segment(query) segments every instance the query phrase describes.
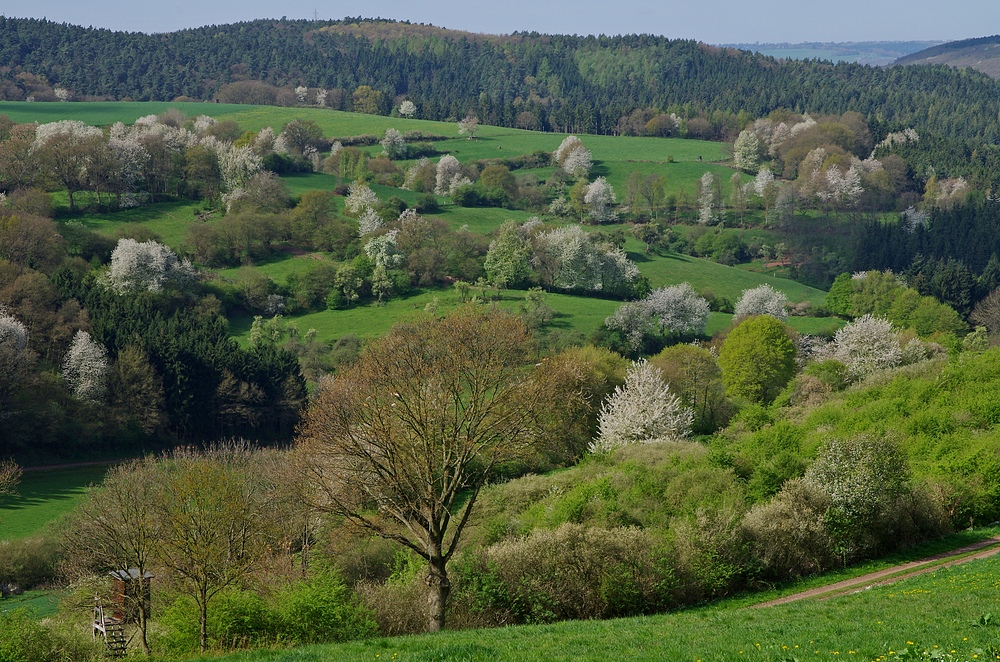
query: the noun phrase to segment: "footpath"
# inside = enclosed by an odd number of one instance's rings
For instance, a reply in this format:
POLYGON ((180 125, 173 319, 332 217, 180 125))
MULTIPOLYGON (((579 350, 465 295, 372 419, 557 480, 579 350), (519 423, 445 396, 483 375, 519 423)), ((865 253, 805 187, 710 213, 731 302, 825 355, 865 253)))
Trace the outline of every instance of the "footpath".
POLYGON ((861 576, 786 596, 751 606, 751 608, 769 607, 808 599, 823 600, 861 591, 877 586, 887 585, 941 569, 992 556, 1000 552, 1000 537, 995 537, 956 549, 861 576))

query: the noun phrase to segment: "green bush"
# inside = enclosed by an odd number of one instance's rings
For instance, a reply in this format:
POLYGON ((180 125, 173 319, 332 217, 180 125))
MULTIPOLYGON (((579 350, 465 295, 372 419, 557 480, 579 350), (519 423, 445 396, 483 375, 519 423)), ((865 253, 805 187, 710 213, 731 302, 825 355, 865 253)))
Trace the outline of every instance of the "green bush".
POLYGON ((30 589, 53 581, 56 577, 58 565, 62 559, 61 546, 49 535, 41 534, 32 537, 9 541, 0 541, 0 583, 14 583, 25 589, 30 589))
POLYGON ((0 662, 56 662, 62 659, 55 642, 47 629, 42 625, 25 609, 18 609, 6 613, 0 612, 0 662))
POLYGON ((340 642, 372 636, 377 630, 377 625, 372 613, 362 605, 346 586, 339 575, 331 571, 323 571, 307 581, 297 584, 279 596, 277 610, 280 615, 282 639, 297 644, 340 642))
POLYGON ((656 563, 655 542, 648 533, 635 527, 591 528, 576 524, 565 524, 554 530, 540 529, 523 538, 504 541, 484 549, 475 550, 458 564, 456 573, 459 577, 456 600, 471 610, 489 614, 494 623, 541 623, 567 619, 605 618, 652 612, 662 608, 665 596, 661 592, 665 578, 656 563))

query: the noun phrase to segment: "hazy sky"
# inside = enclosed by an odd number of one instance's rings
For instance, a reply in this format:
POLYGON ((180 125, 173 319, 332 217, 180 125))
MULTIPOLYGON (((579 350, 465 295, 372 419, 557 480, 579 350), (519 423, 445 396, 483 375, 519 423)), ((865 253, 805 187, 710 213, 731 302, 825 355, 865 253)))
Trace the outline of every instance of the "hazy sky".
POLYGON ((367 0, 360 2, 306 0, 217 2, 188 0, 145 1, 141 0, 4 0, 0 5, 0 13, 9 17, 44 17, 54 21, 119 30, 161 32, 199 26, 277 17, 337 19, 347 16, 384 17, 479 32, 504 33, 520 30, 570 34, 648 33, 701 40, 709 43, 898 40, 950 40, 1000 34, 1000 3, 995 0, 956 0, 945 4, 937 0, 842 0, 827 2, 781 0, 764 3, 741 0, 618 0, 613 2, 589 0, 505 0, 485 2, 474 0, 436 0, 432 2, 393 0, 367 0))

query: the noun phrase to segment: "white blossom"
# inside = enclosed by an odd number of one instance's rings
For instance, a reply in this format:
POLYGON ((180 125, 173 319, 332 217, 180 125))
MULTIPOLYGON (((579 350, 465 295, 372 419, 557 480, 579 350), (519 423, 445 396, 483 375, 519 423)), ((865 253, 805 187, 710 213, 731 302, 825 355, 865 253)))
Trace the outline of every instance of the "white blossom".
POLYGON ((406 152, 406 144, 403 135, 397 130, 393 128, 387 128, 380 143, 383 148, 383 153, 387 155, 390 159, 396 159, 405 156, 406 152))
POLYGON ((13 316, 5 312, 2 306, 0 306, 0 348, 6 347, 11 349, 15 352, 23 351, 27 347, 28 337, 28 332, 27 328, 23 323, 13 316))
POLYGON ((308 88, 304 86, 296 86, 294 90, 297 99, 300 104, 305 104, 308 92, 308 88))
POLYGON ((61 102, 66 102, 70 100, 71 94, 70 90, 57 86, 53 90, 55 97, 61 102))
POLYGON ((739 300, 734 307, 734 318, 739 318, 758 315, 770 315, 780 320, 787 320, 787 296, 783 293, 774 289, 766 283, 754 288, 744 290, 739 300))
POLYGON ((234 147, 225 144, 225 148, 219 151, 219 164, 223 183, 226 189, 231 191, 240 188, 244 188, 254 176, 263 170, 263 162, 260 156, 249 146, 234 147))
POLYGON ((420 171, 429 163, 429 159, 423 157, 408 167, 404 179, 403 188, 407 190, 412 190, 420 171))
POLYGON ((90 334, 82 330, 76 332, 64 361, 62 373, 64 378, 77 398, 87 401, 96 401, 103 396, 105 389, 105 378, 108 368, 107 352, 103 346, 92 340, 90 334))
POLYGON ((405 100, 400 103, 399 109, 399 113, 401 117, 411 118, 415 116, 416 112, 416 106, 411 100, 405 100))
POLYGON ((362 182, 353 182, 349 187, 348 194, 345 199, 345 209, 352 214, 361 214, 367 208, 373 208, 378 205, 379 201, 377 196, 371 188, 362 182))
POLYGON ((702 224, 711 224, 717 220, 718 197, 716 187, 716 177, 710 172, 705 172, 700 181, 701 185, 701 190, 699 196, 699 215, 698 222, 702 224))
POLYGON ((382 219, 376 211, 370 207, 365 207, 364 211, 358 216, 359 226, 358 235, 363 236, 374 233, 385 226, 382 219))
POLYGON ((566 137, 555 151, 553 155, 556 161, 561 165, 571 152, 578 147, 582 147, 583 145, 582 141, 577 137, 571 135, 566 137))
POLYGON ((757 196, 763 197, 769 185, 774 181, 774 177, 769 167, 765 166, 760 169, 753 181, 753 189, 757 196))
POLYGON ((397 266, 402 262, 404 255, 397 250, 397 242, 398 230, 392 230, 383 234, 372 237, 366 244, 364 248, 366 255, 372 260, 376 267, 387 269, 397 266))
POLYGON ((257 134, 254 139, 253 148, 256 153, 263 157, 273 152, 277 138, 273 128, 269 126, 264 126, 257 134))
POLYGON ((887 319, 866 314, 838 330, 834 338, 835 356, 846 365, 850 376, 856 380, 881 371, 901 365, 903 361, 903 350, 898 341, 896 331, 887 319))
POLYGON ((740 133, 734 143, 733 152, 734 160, 734 164, 737 169, 749 172, 756 172, 759 166, 761 144, 759 138, 753 131, 746 129, 740 133))
MULTIPOLYGON (((595 222, 611 222, 616 218, 612 206, 615 202, 615 193, 613 188, 604 176, 598 178, 587 186, 584 199, 589 208, 589 216, 595 222)), ((570 154, 571 159, 577 150, 570 154)))
POLYGON ((324 107, 326 105, 326 101, 328 97, 328 92, 325 88, 321 88, 316 91, 315 98, 315 105, 320 107, 324 107))
POLYGON ((683 440, 689 435, 693 418, 693 411, 682 404, 680 398, 671 392, 659 371, 644 360, 633 363, 627 372, 625 384, 617 387, 601 408, 598 425, 599 435, 590 445, 591 452, 608 451, 628 444, 683 440))
POLYGON ((439 195, 450 195, 453 191, 452 185, 456 178, 461 177, 461 165, 456 157, 449 154, 442 157, 439 161, 436 167, 436 182, 435 193, 439 195))
POLYGON ((710 315, 710 307, 708 301, 699 295, 690 284, 685 282, 677 285, 655 289, 643 300, 656 318, 661 331, 668 331, 678 334, 703 334, 710 315))
POLYGON ((112 252, 110 267, 105 277, 109 287, 119 293, 131 290, 159 291, 168 283, 182 285, 193 278, 195 272, 189 261, 179 259, 177 255, 167 247, 155 241, 139 242, 129 238, 122 238, 112 252))
POLYGON ((32 149, 37 149, 46 143, 55 136, 64 135, 68 135, 80 140, 95 136, 103 136, 103 132, 99 128, 85 124, 81 121, 75 120, 62 120, 38 125, 35 131, 35 139, 32 149))
POLYGON ((213 117, 203 114, 196 117, 193 122, 194 131, 199 134, 204 134, 209 128, 217 123, 213 117))
POLYGON ((565 173, 571 176, 576 177, 586 176, 593 166, 592 157, 591 153, 581 144, 576 146, 567 154, 562 162, 562 167, 565 173))
POLYGON ((605 326, 609 329, 620 332, 625 339, 630 350, 635 352, 640 349, 646 336, 652 334, 654 327, 652 310, 644 301, 625 302, 610 316, 605 319, 605 326))

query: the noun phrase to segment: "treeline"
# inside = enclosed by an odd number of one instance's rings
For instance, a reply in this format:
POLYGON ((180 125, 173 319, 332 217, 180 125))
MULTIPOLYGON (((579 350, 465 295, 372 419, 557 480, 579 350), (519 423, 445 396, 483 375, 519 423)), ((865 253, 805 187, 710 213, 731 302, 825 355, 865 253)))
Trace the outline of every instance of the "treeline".
POLYGON ((261 81, 286 90, 282 102, 295 104, 294 86, 324 89, 323 105, 350 110, 359 100, 364 111, 388 114, 403 95, 415 103, 418 117, 429 119, 459 118, 471 111, 486 123, 537 129, 607 134, 622 131, 634 110, 650 109, 651 117, 675 112, 684 120, 700 118, 690 133, 696 137, 740 130, 737 111, 756 118, 782 106, 800 112, 839 114, 852 109, 889 127, 906 125, 954 139, 1000 140, 998 83, 982 74, 939 66, 876 68, 852 64, 778 60, 757 54, 647 35, 589 37, 519 33, 506 37, 488 37, 407 24, 349 18, 331 22, 265 20, 152 35, 86 28, 32 19, 0 18, 0 57, 7 67, 0 83, 0 97, 11 99, 97 98, 147 100, 214 98, 221 86, 241 81, 261 81))

